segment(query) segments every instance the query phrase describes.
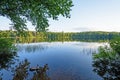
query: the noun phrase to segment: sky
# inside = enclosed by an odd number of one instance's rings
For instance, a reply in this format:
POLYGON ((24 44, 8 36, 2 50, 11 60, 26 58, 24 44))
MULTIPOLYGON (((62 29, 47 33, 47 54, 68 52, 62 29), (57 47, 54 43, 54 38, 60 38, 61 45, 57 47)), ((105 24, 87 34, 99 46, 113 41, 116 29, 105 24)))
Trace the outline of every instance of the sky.
MULTIPOLYGON (((49 19, 49 23, 50 25, 48 29, 50 30, 48 31, 57 32, 62 32, 60 31, 69 32, 75 32, 92 31, 115 31, 120 32, 120 0, 73 0, 74 7, 73 5, 71 13, 71 18, 67 18, 60 16, 59 15, 59 20, 55 21, 56 20, 49 19)), ((4 30, 9 29, 10 20, 8 20, 8 19, 4 17, 0 17, 0 30, 4 30)), ((33 27, 29 21, 27 24, 29 29, 32 30, 34 30, 34 25, 33 27)))

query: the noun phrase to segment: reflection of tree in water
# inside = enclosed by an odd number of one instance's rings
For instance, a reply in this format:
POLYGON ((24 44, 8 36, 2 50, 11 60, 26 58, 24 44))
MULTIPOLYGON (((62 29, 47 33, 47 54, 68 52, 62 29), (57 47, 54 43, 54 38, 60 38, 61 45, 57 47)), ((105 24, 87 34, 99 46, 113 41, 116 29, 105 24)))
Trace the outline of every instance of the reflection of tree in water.
POLYGON ((0 80, 2 80, 2 75, 3 75, 0 71, 0 80))
POLYGON ((17 45, 18 51, 25 50, 25 51, 31 53, 29 52, 34 52, 39 50, 40 51, 41 51, 47 48, 47 46, 39 45, 32 45, 28 44, 26 45, 17 45))
POLYGON ((120 55, 118 54, 113 50, 107 47, 102 48, 101 46, 99 49, 99 54, 96 54, 92 57, 94 57, 93 64, 92 66, 94 67, 93 71, 95 72, 105 80, 120 80, 120 55))
MULTIPOLYGON (((16 60, 17 60, 16 57, 17 57, 17 53, 15 52, 11 52, 13 53, 0 53, 0 70, 4 70, 3 69, 10 71, 8 70, 12 69, 12 65, 14 65, 16 60)), ((0 80, 4 80, 2 78, 3 74, 4 73, 0 72, 0 80)))
POLYGON ((19 63, 18 67, 17 65, 16 67, 13 71, 14 75, 13 80, 24 80, 28 75, 28 68, 30 63, 26 60, 23 62, 19 63))
POLYGON ((47 64, 45 65, 43 66, 45 67, 38 67, 38 69, 36 69, 32 78, 32 80, 49 80, 51 79, 47 76, 46 71, 49 69, 47 64))
POLYGON ((6 69, 10 68, 10 66, 16 62, 14 62, 16 55, 17 57, 17 53, 13 52, 15 53, 8 53, 0 54, 0 69, 4 69, 2 68, 6 69))
MULTIPOLYGON (((0 65, 0 69, 4 69, 2 68, 7 69, 13 70, 11 71, 14 73, 13 78, 12 80, 27 80, 25 79, 32 80, 50 80, 50 79, 47 75, 46 73, 48 69, 48 65, 47 64, 42 67, 38 66, 33 68, 30 68, 30 62, 27 61, 29 60, 25 60, 21 62, 16 66, 14 68, 10 66, 13 64, 14 64, 14 62, 12 58, 13 58, 13 56, 11 57, 10 55, 9 59, 7 56, 7 59, 2 62, 1 60, 0 65), (31 77, 27 75, 29 75, 29 71, 31 71, 33 74, 32 78, 29 78, 31 77)), ((0 80, 4 80, 2 79, 3 73, 0 72, 0 80)), ((0 58, 0 59, 4 60, 1 58, 0 58)))
POLYGON ((28 80, 26 79, 31 80, 49 80, 51 79, 47 76, 46 72, 48 69, 48 65, 47 64, 42 67, 38 66, 33 68, 30 68, 30 62, 27 61, 29 60, 24 60, 22 63, 21 61, 17 67, 16 65, 16 67, 13 71, 14 74, 13 79, 14 80, 28 80), (29 75, 29 71, 33 72, 33 75, 31 79, 30 78, 28 75, 29 75))

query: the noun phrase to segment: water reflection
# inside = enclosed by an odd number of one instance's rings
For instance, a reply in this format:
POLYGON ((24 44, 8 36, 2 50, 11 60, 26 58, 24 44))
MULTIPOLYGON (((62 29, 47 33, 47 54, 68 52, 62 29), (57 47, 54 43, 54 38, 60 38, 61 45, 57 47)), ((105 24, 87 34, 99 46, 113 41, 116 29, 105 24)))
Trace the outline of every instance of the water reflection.
POLYGON ((0 54, 0 69, 6 69, 10 68, 12 64, 15 64, 15 58, 17 55, 17 53, 15 52, 13 53, 8 53, 0 54))
POLYGON ((28 75, 28 69, 30 62, 29 64, 28 60, 24 60, 24 61, 19 63, 15 68, 14 70, 13 68, 14 77, 13 75, 13 80, 24 80, 28 75))
POLYGON ((19 58, 19 62, 15 63, 16 64, 11 66, 14 66, 14 69, 12 69, 12 73, 10 73, 10 71, 7 73, 3 71, 3 73, 6 75, 3 76, 3 80, 19 80, 19 78, 27 80, 39 80, 39 78, 42 80, 101 80, 100 77, 95 74, 94 73, 92 70, 92 65, 91 67, 92 59, 92 55, 93 51, 97 51, 96 50, 99 45, 95 47, 94 46, 94 45, 98 45, 93 43, 73 42, 67 42, 61 43, 59 42, 49 43, 43 42, 45 43, 38 43, 22 44, 18 44, 17 47, 19 49, 17 53, 18 53, 19 58), (15 74, 7 77, 7 79, 5 79, 5 76, 10 74, 11 74, 15 74), (48 64, 50 68, 48 72, 48 64), (42 68, 41 65, 44 65, 42 68), (30 53, 32 54, 29 54, 30 53), (18 66, 15 66, 16 65, 18 66))
POLYGON ((3 75, 0 71, 0 80, 2 80, 2 75, 3 75))
POLYGON ((11 80, 50 80, 50 79, 47 74, 48 73, 46 73, 48 69, 49 69, 47 64, 42 67, 39 66, 30 68, 30 63, 26 58, 25 60, 19 63, 15 68, 14 70, 13 68, 13 74, 14 72, 13 79, 11 80), (30 75, 30 70, 32 73, 32 77, 28 76, 30 75))
POLYGON ((116 53, 114 53, 116 52, 107 47, 103 47, 105 48, 100 48, 99 50, 99 54, 95 54, 94 57, 93 65, 92 65, 94 69, 92 70, 95 72, 101 77, 105 80, 120 80, 120 55, 116 53))
POLYGON ((78 41, 83 42, 105 42, 109 40, 110 39, 103 39, 101 38, 97 39, 93 38, 95 39, 91 38, 87 38, 81 37, 82 38, 76 37, 73 38, 72 36, 70 37, 71 36, 67 37, 62 37, 62 34, 60 38, 60 36, 52 37, 53 36, 46 37, 48 36, 44 37, 46 36, 33 37, 35 38, 31 37, 26 37, 28 38, 24 37, 20 37, 15 40, 16 43, 30 43, 43 42, 70 42, 77 41, 80 42, 78 41), (84 38, 84 39, 83 40, 83 38, 84 38))
POLYGON ((18 61, 18 59, 15 58, 17 57, 17 53, 15 52, 11 52, 13 53, 0 53, 0 80, 4 80, 3 77, 4 73, 1 73, 5 70, 7 71, 11 71, 12 67, 13 68, 12 64, 13 66, 16 62, 16 59, 18 61))
POLYGON ((26 50, 24 51, 30 53, 34 53, 34 52, 39 50, 40 51, 44 51, 42 50, 47 49, 48 46, 47 45, 43 45, 38 43, 39 44, 34 45, 36 44, 23 44, 25 45, 21 44, 17 44, 17 46, 16 46, 18 50, 19 51, 21 51, 26 50), (24 47, 24 48, 23 49, 23 47, 24 47))

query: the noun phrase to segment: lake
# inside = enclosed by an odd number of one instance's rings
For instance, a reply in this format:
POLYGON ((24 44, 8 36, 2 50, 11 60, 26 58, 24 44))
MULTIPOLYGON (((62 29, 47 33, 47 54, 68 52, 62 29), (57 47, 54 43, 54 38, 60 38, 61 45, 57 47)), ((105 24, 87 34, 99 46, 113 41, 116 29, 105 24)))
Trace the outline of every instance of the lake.
MULTIPOLYGON (((26 43, 16 44, 17 50, 18 48, 17 55, 13 58, 12 58, 2 66, 4 67, 0 69, 1 70, 0 75, 1 76, 3 80, 11 80, 13 79, 13 75, 18 74, 16 73, 14 68, 18 67, 15 65, 21 65, 18 63, 22 63, 26 60, 30 63, 29 66, 29 68, 35 68, 33 67, 39 66, 43 67, 46 63, 47 64, 49 69, 45 72, 45 77, 49 77, 49 80, 102 80, 102 78, 93 71, 94 67, 93 66, 94 62, 93 61, 93 54, 98 52, 98 47, 107 45, 107 43, 89 42, 42 42, 38 43, 26 43), (6 65, 7 63, 7 66, 3 66, 6 65)), ((27 80, 31 79, 35 72, 29 71, 29 69, 28 70, 26 80, 27 80)))

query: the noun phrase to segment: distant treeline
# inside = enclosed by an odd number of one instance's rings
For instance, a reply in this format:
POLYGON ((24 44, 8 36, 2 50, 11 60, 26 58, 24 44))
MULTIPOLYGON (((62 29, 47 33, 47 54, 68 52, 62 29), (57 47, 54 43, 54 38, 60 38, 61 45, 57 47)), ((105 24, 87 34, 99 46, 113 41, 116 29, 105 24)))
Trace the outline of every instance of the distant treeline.
POLYGON ((20 34, 19 34, 15 31, 0 31, 0 37, 3 38, 16 38, 20 40, 21 38, 21 40, 24 39, 30 41, 32 40, 34 43, 34 41, 38 42, 45 41, 106 41, 112 39, 113 37, 120 36, 120 32, 103 32, 97 31, 99 32, 95 31, 97 32, 42 32, 28 31, 24 32, 24 35, 20 34), (28 39, 25 39, 26 38, 28 39))

